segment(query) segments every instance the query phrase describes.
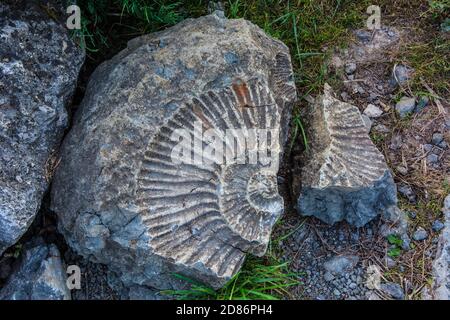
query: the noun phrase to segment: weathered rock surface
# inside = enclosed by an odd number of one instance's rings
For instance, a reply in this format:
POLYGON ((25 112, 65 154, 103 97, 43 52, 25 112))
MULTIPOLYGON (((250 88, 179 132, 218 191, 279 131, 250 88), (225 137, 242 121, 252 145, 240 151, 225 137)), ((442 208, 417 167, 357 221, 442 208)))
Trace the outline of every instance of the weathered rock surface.
POLYGON ((64 26, 60 25, 41 9, 37 1, 1 1, 0 6, 0 169, 0 254, 19 239, 28 228, 39 208, 43 194, 47 187, 50 173, 49 166, 54 148, 59 144, 67 124, 67 116, 66 107, 75 89, 79 70, 84 59, 84 54, 73 42, 64 26))
POLYGON ((265 252, 272 227, 283 210, 283 199, 278 195, 276 177, 278 166, 227 162, 221 165, 214 163, 173 163, 171 153, 178 140, 170 138, 175 129, 188 129, 188 137, 198 121, 204 129, 271 128, 277 132, 270 151, 275 156, 282 152, 292 104, 297 99, 288 49, 284 44, 266 36, 261 29, 244 20, 228 20, 215 14, 194 20, 190 19, 164 31, 129 41, 128 48, 100 66, 92 76, 73 127, 62 147, 62 160, 55 176, 52 192, 52 206, 60 220, 59 228, 72 248, 82 255, 104 264, 120 275, 123 282, 130 287, 136 284, 162 289, 180 287, 180 282, 172 277, 172 273, 181 273, 219 288, 239 270, 247 251, 261 256, 265 252))
POLYGON ((389 170, 382 155, 373 144, 368 136, 359 110, 354 106, 340 101, 335 98, 330 87, 326 84, 324 95, 318 99, 318 102, 310 107, 306 114, 308 131, 309 149, 304 152, 300 161, 304 165, 298 178, 301 184, 298 201, 298 210, 302 215, 315 216, 323 221, 331 224, 344 220, 355 226, 362 226, 392 206, 396 205, 396 187, 389 170))
POLYGON ((433 275, 434 281, 431 289, 430 296, 432 299, 441 300, 450 300, 450 195, 448 195, 444 202, 443 212, 445 221, 444 225, 445 225, 440 236, 439 241, 437 256, 433 264, 433 275))
POLYGON ((66 274, 61 259, 60 253, 55 245, 51 245, 39 244, 24 251, 22 259, 17 269, 10 277, 5 285, 0 291, 0 300, 70 300, 71 296, 66 284, 66 274))

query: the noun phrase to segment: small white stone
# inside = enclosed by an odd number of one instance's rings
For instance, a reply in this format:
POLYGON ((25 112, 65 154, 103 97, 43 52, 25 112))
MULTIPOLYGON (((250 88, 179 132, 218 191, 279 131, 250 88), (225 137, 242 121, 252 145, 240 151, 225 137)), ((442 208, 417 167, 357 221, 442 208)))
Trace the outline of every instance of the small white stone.
POLYGON ((380 117, 383 113, 383 110, 382 110, 378 107, 373 104, 368 104, 366 108, 363 113, 369 117, 372 118, 376 118, 380 117))

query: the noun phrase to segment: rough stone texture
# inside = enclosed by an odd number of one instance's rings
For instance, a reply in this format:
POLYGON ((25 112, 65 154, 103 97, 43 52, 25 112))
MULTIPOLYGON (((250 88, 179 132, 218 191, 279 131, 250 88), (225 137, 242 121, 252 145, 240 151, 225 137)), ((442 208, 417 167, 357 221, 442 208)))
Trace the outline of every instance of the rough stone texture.
POLYGON ((440 236, 439 241, 437 256, 433 264, 433 274, 434 280, 431 292, 430 294, 432 299, 441 300, 450 300, 450 195, 448 195, 444 201, 444 205, 443 212, 445 220, 445 225, 440 236))
POLYGON ((72 41, 65 27, 57 23, 43 11, 35 1, 9 1, 0 3, 0 167, 0 254, 19 239, 28 228, 39 208, 43 194, 47 187, 54 148, 58 145, 67 124, 67 116, 66 107, 75 89, 79 70, 84 59, 84 54, 72 41))
POLYGON ((61 259, 60 253, 55 245, 51 245, 39 244, 24 251, 22 259, 16 271, 11 276, 0 292, 0 300, 70 300, 71 295, 66 285, 66 274, 61 259))
POLYGON ((309 216, 313 215, 325 222, 332 224, 338 221, 344 220, 356 226, 362 226, 397 203, 396 188, 389 170, 382 155, 373 144, 368 136, 359 110, 354 106, 340 101, 334 98, 331 88, 326 84, 324 95, 318 99, 318 103, 310 107, 306 115, 308 124, 309 149, 304 152, 301 161, 303 168, 298 178, 299 183, 294 183, 294 188, 301 183, 298 201, 298 209, 301 214, 309 216))
POLYGON ((92 76, 72 129, 63 143, 61 163, 56 173, 52 190, 52 206, 60 220, 59 228, 72 248, 82 255, 104 264, 120 275, 126 286, 141 285, 162 289, 181 287, 182 283, 171 276, 177 272, 219 288, 238 271, 247 252, 262 255, 265 251, 273 225, 283 210, 283 201, 277 191, 276 175, 278 168, 228 163, 222 166, 214 164, 174 164, 169 157, 176 141, 169 138, 175 128, 192 130, 194 121, 200 121, 204 128, 274 128, 281 132, 271 150, 276 154, 280 153, 287 134, 291 107, 296 95, 288 49, 284 44, 268 37, 258 27, 244 20, 228 20, 215 14, 194 20, 190 19, 164 31, 133 39, 125 50, 99 67, 92 76))

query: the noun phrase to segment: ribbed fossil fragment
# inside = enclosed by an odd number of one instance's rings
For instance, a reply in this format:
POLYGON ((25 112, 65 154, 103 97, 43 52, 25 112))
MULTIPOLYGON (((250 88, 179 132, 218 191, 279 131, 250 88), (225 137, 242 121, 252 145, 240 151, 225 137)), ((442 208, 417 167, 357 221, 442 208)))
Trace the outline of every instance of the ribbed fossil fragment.
POLYGON ((266 36, 259 28, 244 20, 227 20, 214 14, 194 20, 188 20, 163 32, 131 40, 127 49, 99 67, 93 75, 73 128, 64 142, 61 161, 52 190, 53 207, 60 217, 60 228, 71 246, 80 253, 108 266, 119 274, 126 285, 142 284, 162 289, 179 287, 180 283, 172 277, 172 273, 180 273, 218 287, 235 274, 243 263, 246 253, 264 254, 274 224, 283 211, 283 199, 278 195, 277 181, 278 161, 284 145, 291 106, 296 98, 288 49, 281 43, 266 36))
POLYGON ((374 145, 367 134, 361 114, 355 106, 340 101, 335 98, 330 87, 326 84, 324 94, 307 112, 308 126, 309 149, 305 151, 301 159, 302 167, 300 177, 301 189, 298 201, 298 208, 301 214, 315 216, 324 221, 331 224, 345 219, 350 223, 357 226, 362 226, 397 202, 396 193, 396 188, 383 156, 374 145))

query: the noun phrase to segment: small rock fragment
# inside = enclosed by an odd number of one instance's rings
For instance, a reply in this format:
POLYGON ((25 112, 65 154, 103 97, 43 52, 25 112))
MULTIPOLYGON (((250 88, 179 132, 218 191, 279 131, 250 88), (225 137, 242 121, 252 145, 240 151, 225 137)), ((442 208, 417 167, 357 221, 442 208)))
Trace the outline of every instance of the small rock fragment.
POLYGON ((416 104, 416 103, 414 98, 406 97, 402 97, 395 107, 398 114, 399 114, 400 118, 405 118, 406 116, 414 111, 416 104))
POLYGON ((334 274, 342 274, 347 271, 351 270, 357 264, 359 260, 359 256, 336 256, 324 262, 324 267, 329 273, 334 274))
POLYGON ((363 113, 367 116, 371 118, 377 118, 381 116, 383 114, 383 110, 382 110, 378 107, 373 104, 368 104, 366 108, 363 113))
POLYGON ((400 165, 396 167, 397 172, 398 172, 403 175, 407 175, 408 174, 408 170, 405 166, 401 165, 400 165))
POLYGON ((434 232, 438 232, 442 230, 443 229, 445 225, 439 220, 435 220, 432 225, 432 228, 434 232))
POLYGON ((437 164, 439 161, 439 156, 437 154, 431 153, 427 156, 427 163, 433 165, 437 164))
POLYGON ((418 227, 414 233, 413 235, 413 239, 416 241, 422 241, 426 239, 427 239, 428 235, 427 231, 421 227, 418 227))
POLYGON ((393 70, 391 78, 389 82, 389 85, 393 88, 397 87, 399 85, 401 86, 405 84, 411 77, 413 69, 403 65, 396 65, 393 70))
POLYGON ((386 294, 397 300, 403 300, 405 296, 402 287, 396 283, 388 282, 389 283, 385 283, 381 284, 380 289, 386 294))
POLYGON ((356 63, 352 62, 350 62, 345 64, 345 70, 346 74, 350 75, 354 73, 356 70, 356 63))
POLYGON ((398 190, 400 194, 409 200, 409 202, 414 203, 416 202, 416 195, 411 186, 406 184, 401 183, 401 184, 398 185, 398 190))
POLYGON ((429 103, 429 98, 426 96, 421 96, 418 101, 415 110, 415 112, 419 112, 423 110, 429 103))
POLYGON ((434 133, 432 136, 432 143, 435 145, 439 145, 444 139, 444 135, 441 133, 434 133))

